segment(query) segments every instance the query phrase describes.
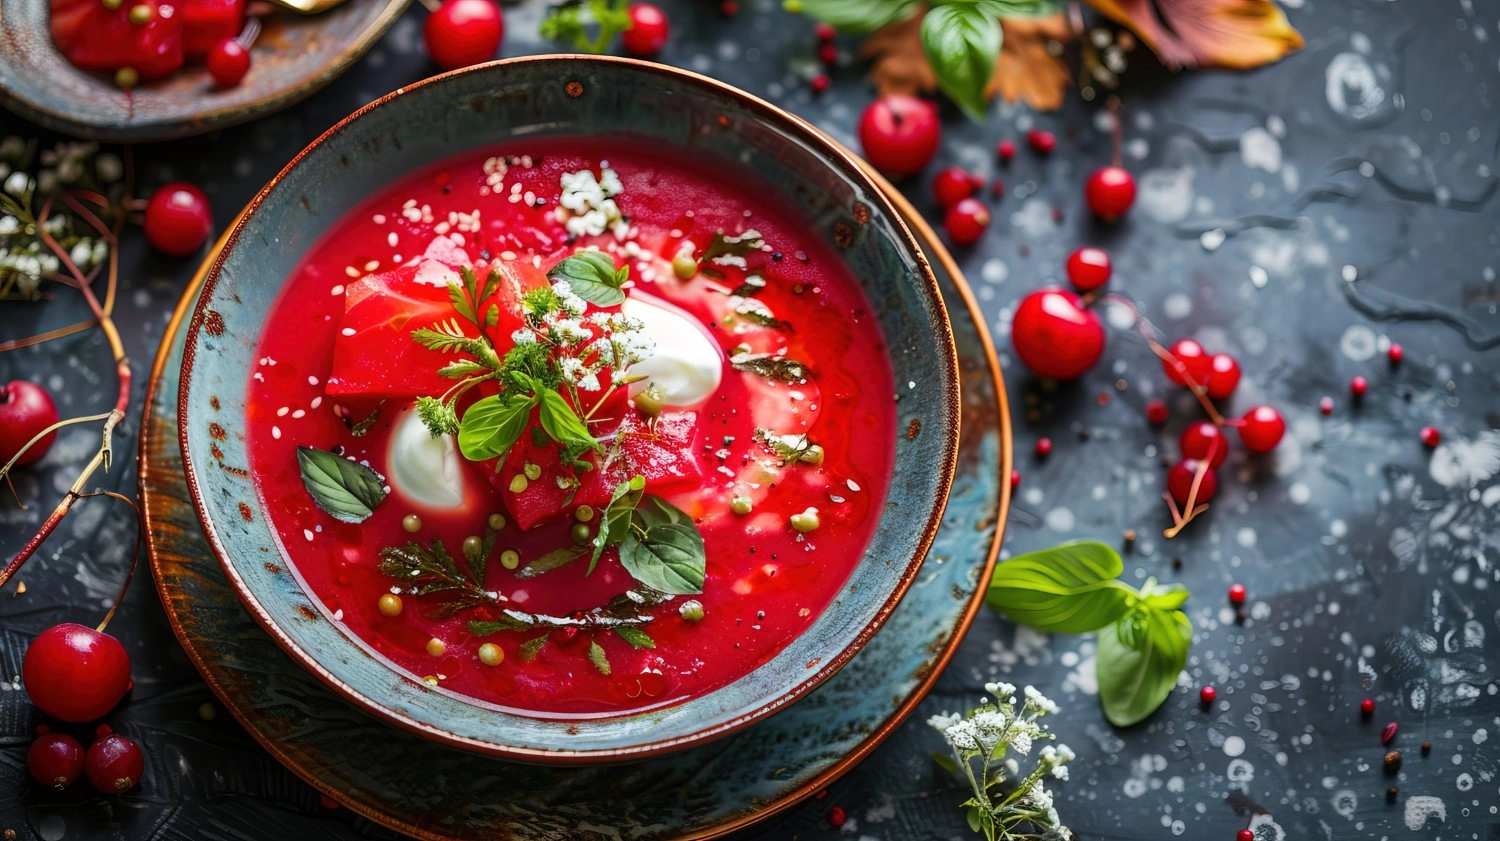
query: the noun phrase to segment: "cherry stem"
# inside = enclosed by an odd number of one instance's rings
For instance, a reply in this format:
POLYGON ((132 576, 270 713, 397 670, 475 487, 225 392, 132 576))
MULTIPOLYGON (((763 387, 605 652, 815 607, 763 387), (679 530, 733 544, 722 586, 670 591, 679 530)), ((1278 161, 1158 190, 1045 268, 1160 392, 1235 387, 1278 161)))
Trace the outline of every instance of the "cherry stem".
POLYGON ((1180 516, 1173 499, 1167 494, 1170 509, 1173 516, 1174 525, 1162 532, 1167 539, 1175 538, 1195 517, 1207 510, 1207 503, 1199 505, 1195 504, 1203 479, 1211 468, 1213 449, 1219 443, 1215 441, 1206 457, 1199 462, 1183 508, 1188 512, 1185 516, 1180 516))
POLYGON ((105 631, 124 599, 138 567, 139 560, 143 546, 146 527, 143 511, 135 500, 113 491, 101 491, 90 494, 84 494, 79 498, 86 498, 102 495, 122 501, 131 506, 135 514, 137 522, 137 535, 130 565, 125 578, 110 608, 95 630, 101 633, 105 631))
POLYGON ((1112 156, 1111 161, 1114 167, 1123 167, 1122 148, 1122 119, 1120 115, 1121 103, 1117 95, 1111 95, 1106 103, 1111 115, 1112 156))
POLYGON ((1135 326, 1155 355, 1165 363, 1171 366, 1184 381, 1190 391, 1198 400, 1214 424, 1220 427, 1235 425, 1222 416, 1207 395, 1207 389, 1193 378, 1185 364, 1160 343, 1153 334, 1161 334, 1159 330, 1139 312, 1133 301, 1117 293, 1108 293, 1102 299, 1112 301, 1126 307, 1132 314, 1135 326))
POLYGON ((94 415, 72 418, 57 421, 39 432, 17 451, 15 455, 0 468, 0 478, 8 477, 11 470, 24 454, 33 446, 49 434, 61 428, 71 425, 82 423, 105 420, 109 418, 109 412, 94 415))

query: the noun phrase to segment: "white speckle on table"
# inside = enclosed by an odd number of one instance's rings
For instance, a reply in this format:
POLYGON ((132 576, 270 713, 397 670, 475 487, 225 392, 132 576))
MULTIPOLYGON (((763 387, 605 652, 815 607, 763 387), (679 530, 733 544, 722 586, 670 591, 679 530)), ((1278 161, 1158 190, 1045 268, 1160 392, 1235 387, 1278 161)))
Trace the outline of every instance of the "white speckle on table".
POLYGON ((1064 533, 1072 531, 1075 526, 1075 516, 1069 508, 1059 507, 1048 511, 1044 518, 1046 526, 1051 530, 1064 533))
POLYGON ((1450 438, 1435 449, 1429 461, 1429 472, 1434 481, 1449 488, 1474 487, 1500 472, 1500 432, 1488 429, 1472 439, 1450 438))
POLYGON ((1255 546, 1257 541, 1257 536, 1256 532, 1253 528, 1243 527, 1236 532, 1236 542, 1242 547, 1247 548, 1251 548, 1255 546))
POLYGON ((1255 770, 1253 764, 1243 759, 1237 758, 1231 760, 1226 770, 1226 778, 1229 783, 1247 786, 1255 779, 1255 770))
POLYGON ((992 284, 1000 284, 1005 282, 1009 275, 1009 267, 1005 262, 997 258, 990 258, 984 262, 979 273, 984 282, 992 284))
POLYGON ((1369 327, 1359 324, 1354 324, 1346 329, 1340 339, 1339 344, 1340 350, 1348 359, 1358 362, 1365 361, 1373 357, 1377 351, 1377 339, 1374 332, 1369 327))
POLYGON ((1478 728, 1472 736, 1472 740, 1475 745, 1480 745, 1487 741, 1488 736, 1486 728, 1478 728))
POLYGON ((1226 755, 1232 757, 1237 757, 1242 755, 1246 748, 1246 744, 1243 738, 1238 736, 1229 736, 1224 739, 1223 746, 1223 750, 1226 755))
POLYGON ((1191 298, 1185 294, 1178 292, 1168 296, 1163 303, 1163 313, 1169 318, 1176 320, 1187 318, 1191 314, 1193 307, 1191 298))
POLYGON ((1202 233, 1199 238, 1200 245, 1206 251, 1212 253, 1222 246, 1228 236, 1223 228, 1213 228, 1202 233))
POLYGON ((1047 200, 1040 198, 1031 198, 1024 202, 1021 209, 1011 214, 1010 222, 1015 234, 1022 241, 1047 239, 1053 235, 1057 227, 1051 204, 1047 200))
POLYGON ((1282 152, 1279 140, 1264 128, 1258 126, 1245 131, 1240 138, 1240 151, 1243 164, 1248 168, 1255 168, 1274 173, 1282 167, 1282 152))
POLYGON ((1330 799, 1333 811, 1346 819, 1352 819, 1358 807, 1358 796, 1353 790, 1344 789, 1334 793, 1330 799))
POLYGON ((1195 171, 1191 166, 1177 169, 1160 169, 1148 170, 1140 176, 1137 204, 1145 214, 1160 223, 1173 223, 1181 221, 1189 215, 1193 206, 1195 171))
POLYGON ((1354 121, 1370 120, 1381 114, 1388 98, 1383 83, 1390 79, 1390 70, 1383 65, 1374 63, 1367 57, 1357 52, 1342 52, 1333 57, 1325 70, 1325 97, 1331 109, 1341 116, 1354 121))
POLYGON ((1405 805, 1404 820, 1405 825, 1409 830, 1416 831, 1422 829, 1430 819, 1435 818, 1441 822, 1446 822, 1446 806, 1441 799, 1431 796, 1414 796, 1408 798, 1405 805))

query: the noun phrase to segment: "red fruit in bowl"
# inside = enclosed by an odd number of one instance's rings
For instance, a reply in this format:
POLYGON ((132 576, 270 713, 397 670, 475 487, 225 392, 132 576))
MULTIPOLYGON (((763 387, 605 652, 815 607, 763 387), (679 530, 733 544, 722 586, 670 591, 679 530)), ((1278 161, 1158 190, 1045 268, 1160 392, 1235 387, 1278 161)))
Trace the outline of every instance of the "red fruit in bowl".
POLYGON ((888 94, 878 98, 864 110, 859 127, 859 136, 864 155, 878 169, 897 176, 911 175, 925 168, 936 152, 940 141, 940 127, 936 107, 930 102, 903 94, 888 94))
POLYGON ((1115 221, 1126 213, 1133 203, 1136 193, 1136 185, 1133 177, 1127 170, 1117 166, 1106 166, 1095 171, 1088 180, 1085 187, 1085 198, 1090 208, 1097 216, 1106 221, 1115 221))
POLYGON ((100 792, 117 795, 128 791, 140 782, 145 768, 143 753, 134 741, 120 734, 111 733, 95 740, 90 746, 85 757, 85 770, 91 784, 100 792))
MULTIPOLYGON (((1196 459, 1186 458, 1174 465, 1169 471, 1167 479, 1168 490, 1174 500, 1181 506, 1186 506, 1196 474, 1201 462, 1196 459)), ((1217 488, 1217 478, 1211 467, 1203 476, 1194 499, 1195 505, 1207 502, 1215 495, 1217 488)))
POLYGON ((235 39, 229 38, 222 41, 211 50, 206 59, 206 66, 216 85, 221 88, 229 88, 238 85, 249 71, 251 64, 251 56, 249 51, 235 39))
POLYGON ((176 4, 176 14, 182 21, 183 53, 189 61, 204 59, 224 40, 235 38, 242 30, 245 17, 245 0, 190 0, 176 4))
POLYGON ((30 747, 27 757, 27 768, 32 777, 42 784, 60 791, 73 783, 83 774, 85 761, 84 749, 77 740, 65 733, 49 732, 38 737, 30 747))
POLYGON ((1070 283, 1081 292, 1093 291, 1107 284, 1112 274, 1112 264, 1108 253, 1098 248, 1084 247, 1076 250, 1068 257, 1065 266, 1070 283))
POLYGON ((1211 468, 1217 468, 1224 462, 1229 450, 1229 443, 1221 428, 1212 423, 1203 421, 1192 424, 1184 430, 1179 441, 1182 456, 1186 459, 1209 460, 1211 468))
POLYGON ((122 644, 114 637, 74 623, 64 623, 45 630, 34 639, 25 653, 22 672, 26 691, 35 705, 50 716, 67 722, 87 722, 101 718, 117 705, 130 686, 130 659, 122 644))
POLYGON ((148 242, 158 251, 173 257, 185 257, 197 252, 211 233, 213 225, 211 212, 206 195, 196 186, 183 182, 172 182, 161 187, 153 194, 146 207, 144 225, 148 242))
POLYGON ((429 55, 435 64, 447 71, 487 61, 495 56, 503 36, 503 21, 500 9, 494 0, 445 0, 437 10, 429 15, 424 25, 423 36, 429 55))
POLYGON ((627 7, 631 26, 622 34, 622 43, 624 48, 630 55, 642 58, 649 58, 658 54, 668 41, 670 30, 669 21, 666 14, 657 6, 647 3, 634 3, 627 7))
POLYGON ((1164 374, 1173 382, 1179 384, 1187 384, 1187 377, 1191 377, 1192 381, 1200 385, 1204 385, 1211 368, 1211 362, 1206 352, 1199 343, 1191 339, 1183 339, 1176 342, 1169 348, 1169 352, 1182 367, 1169 360, 1163 360, 1164 374))
MULTIPOLYGON (((0 387, 0 466, 9 461, 40 432, 58 421, 59 417, 55 404, 47 391, 37 384, 22 380, 14 380, 0 387)), ((17 463, 24 464, 39 460, 48 450, 57 436, 54 430, 29 448, 17 463)))
POLYGON ((1077 379, 1096 363, 1103 351, 1105 337, 1103 327, 1096 315, 1084 306, 1079 296, 1069 291, 1057 289, 1045 289, 1030 293, 1020 303, 1013 318, 1011 336, 1013 345, 1022 362, 1039 376, 1062 380, 1077 379))
POLYGON ((1285 433, 1285 421, 1274 407, 1262 405, 1251 409, 1242 417, 1238 432, 1247 449, 1257 453, 1265 453, 1275 448, 1285 433))
POLYGON ((1217 400, 1228 398, 1235 390, 1241 378, 1241 370, 1236 360, 1230 355, 1220 353, 1211 357, 1205 386, 1210 397, 1217 400))

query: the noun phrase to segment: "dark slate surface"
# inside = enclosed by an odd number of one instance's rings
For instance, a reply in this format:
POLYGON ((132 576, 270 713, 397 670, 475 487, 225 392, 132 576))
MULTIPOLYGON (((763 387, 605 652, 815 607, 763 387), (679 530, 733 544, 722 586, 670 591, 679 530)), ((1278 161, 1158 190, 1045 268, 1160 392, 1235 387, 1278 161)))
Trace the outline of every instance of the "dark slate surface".
MULTIPOLYGON (((1064 705, 1054 728, 1081 756, 1059 794, 1060 813, 1082 838, 1227 839, 1249 825, 1260 839, 1500 839, 1500 583, 1500 388, 1493 345, 1500 343, 1500 200, 1495 199, 1500 129, 1493 98, 1500 87, 1500 5, 1490 0, 1286 0, 1287 14, 1308 40, 1305 51, 1258 73, 1173 75, 1139 65, 1125 77, 1126 161, 1143 188, 1129 221, 1105 230, 1089 220, 1079 198, 1081 178, 1109 154, 1100 108, 1074 97, 1058 115, 997 106, 984 126, 947 114, 941 157, 1008 182, 983 244, 959 254, 999 340, 1016 412, 1022 481, 1006 548, 1026 552, 1075 536, 1118 542, 1127 528, 1141 535, 1125 575, 1184 581, 1197 639, 1178 692, 1143 726, 1111 729, 1096 708, 1091 638, 1040 636, 983 613, 918 718, 973 702, 989 679, 1035 684, 1064 705), (1162 457, 1175 457, 1175 433, 1198 414, 1190 398, 1168 391, 1152 355, 1114 316, 1105 361, 1080 384, 1045 392, 1009 363, 1008 316, 1018 296, 1057 277, 1065 254, 1086 241, 1113 249, 1120 289, 1173 338, 1191 336, 1237 356, 1246 374, 1231 409, 1271 401, 1287 415, 1290 432, 1273 459, 1230 457, 1213 511, 1174 542, 1163 540, 1162 457), (992 146, 1034 125, 1057 130, 1062 142, 1050 160, 1022 152, 1008 169, 997 168, 992 146), (1383 776, 1379 727, 1399 720, 1400 777, 1383 776), (1175 416, 1163 432, 1146 424, 1141 407, 1152 396, 1166 396, 1175 416), (1235 580, 1248 586, 1247 618, 1238 624, 1223 595, 1235 580), (1430 454, 1416 436, 1427 423, 1443 429, 1445 444, 1430 454), (1361 373, 1372 385, 1362 405, 1351 405, 1346 382, 1361 373), (1196 687, 1210 681, 1220 692, 1213 711, 1199 709, 1196 687), (1392 340, 1406 347, 1406 363, 1392 370, 1383 353, 1392 340), (1045 463, 1028 455, 1041 435, 1057 442, 1045 463), (1356 705, 1368 695, 1379 705, 1373 721, 1361 721, 1356 705), (1330 418, 1316 410, 1325 393, 1338 403, 1330 418)), ((21 652, 31 635, 58 621, 98 621, 127 562, 130 519, 122 506, 84 502, 0 602, 0 827, 45 840, 122 838, 121 815, 147 816, 157 839, 387 838, 390 834, 332 808, 253 745, 224 712, 205 722, 199 706, 212 700, 173 638, 148 580, 138 581, 113 627, 135 657, 137 685, 127 714, 150 754, 172 758, 144 792, 116 800, 42 795, 23 773, 33 716, 19 681, 21 652)), ((318 131, 379 94, 428 73, 415 9, 347 76, 289 113, 202 139, 139 148, 143 183, 185 178, 208 189, 221 224, 318 131)), ((806 88, 817 68, 810 25, 758 0, 728 21, 710 3, 667 2, 677 32, 664 60, 736 83, 848 139, 870 91, 851 58, 821 99, 806 88)), ((826 794, 738 838, 958 839, 969 837, 956 805, 966 793, 926 758, 941 741, 916 719, 826 794), (850 815, 841 831, 824 820, 834 804, 850 815)), ((0 357, 0 379, 35 378, 63 397, 65 415, 98 410, 114 393, 102 340, 95 333, 0 357)), ((119 320, 138 368, 146 367, 192 265, 147 255, 138 234, 126 244, 119 320)), ((15 483, 29 510, 0 505, 0 551, 12 554, 93 450, 92 433, 74 432, 15 483)), ((0 306, 0 339, 80 318, 81 306, 61 292, 49 306, 0 306)), ((538 4, 507 9, 507 53, 537 52, 538 4)), ((129 488, 133 459, 122 458, 106 485, 129 488)), ((140 425, 134 414, 120 429, 123 456, 140 425)), ((6 113, 3 134, 38 132, 6 113)), ((930 211, 926 181, 905 186, 930 211)))

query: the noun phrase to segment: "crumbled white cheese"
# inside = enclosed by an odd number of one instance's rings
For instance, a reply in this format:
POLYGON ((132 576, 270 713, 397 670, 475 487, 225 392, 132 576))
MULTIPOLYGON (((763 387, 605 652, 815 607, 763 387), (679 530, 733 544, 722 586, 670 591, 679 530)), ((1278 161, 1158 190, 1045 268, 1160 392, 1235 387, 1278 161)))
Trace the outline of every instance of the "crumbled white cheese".
POLYGON ((614 199, 624 190, 618 174, 604 165, 598 177, 588 169, 561 175, 561 193, 556 213, 558 219, 572 236, 601 235, 610 230, 619 240, 628 234, 629 226, 614 199))

